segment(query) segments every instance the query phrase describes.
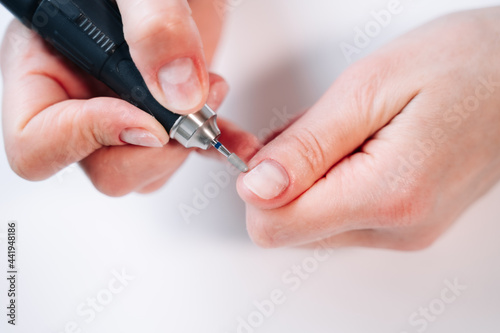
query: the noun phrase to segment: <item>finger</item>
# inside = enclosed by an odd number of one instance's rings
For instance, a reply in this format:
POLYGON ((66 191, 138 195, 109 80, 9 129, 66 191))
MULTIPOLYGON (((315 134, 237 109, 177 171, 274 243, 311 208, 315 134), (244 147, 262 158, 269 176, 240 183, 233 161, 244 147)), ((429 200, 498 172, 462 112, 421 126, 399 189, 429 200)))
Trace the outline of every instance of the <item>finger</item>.
POLYGON ((210 85, 210 89, 206 104, 208 104, 212 109, 216 111, 220 106, 224 100, 229 90, 229 86, 225 80, 225 79, 218 75, 213 73, 209 74, 210 85))
MULTIPOLYGON (((149 192, 158 188, 168 180, 185 160, 192 150, 188 149, 173 141, 161 149, 151 149, 130 146, 120 147, 105 147, 92 154, 81 162, 82 167, 98 190, 107 195, 114 196, 122 196, 134 191, 141 192, 149 192)), ((218 109, 228 90, 227 83, 219 75, 211 74, 211 85, 209 101, 214 110, 218 109)))
POLYGON ((2 49, 2 72, 4 79, 3 130, 7 155, 13 170, 26 179, 35 180, 45 179, 71 163, 78 161, 103 146, 122 145, 127 143, 152 146, 163 146, 168 140, 168 135, 161 125, 146 113, 121 100, 109 98, 99 98, 88 100, 68 100, 68 98, 87 98, 91 93, 60 60, 52 54, 39 37, 25 32, 25 28, 16 22, 12 24, 7 34, 23 34, 27 40, 14 46, 8 36, 4 41, 2 49))
MULTIPOLYGON (((212 0, 200 1, 194 0, 196 1, 189 1, 189 4, 192 10, 192 15, 200 33, 206 60, 210 66, 214 55, 221 35, 223 23, 223 17, 224 11, 219 9, 221 5, 221 0, 212 0)), ((227 4, 223 3, 224 7, 227 4)))
POLYGON ((362 214, 368 207, 372 207, 372 193, 379 194, 376 170, 372 158, 358 153, 345 159, 333 168, 326 177, 321 179, 305 193, 287 205, 273 209, 265 209, 247 204, 247 226, 249 234, 255 243, 263 247, 271 247, 290 246, 306 244, 318 239, 352 230, 365 229, 369 223, 362 214))
MULTIPOLYGON (((219 139, 229 150, 237 155, 245 161, 249 161, 261 147, 256 136, 248 132, 243 130, 233 123, 222 118, 218 118, 217 123, 221 131, 221 135, 219 139)), ((217 110, 225 98, 229 89, 229 87, 223 78, 215 74, 210 74, 211 87, 207 103, 213 110, 217 110)), ((213 149, 203 150, 200 149, 196 151, 203 155, 223 161, 228 160, 223 155, 213 149)))
POLYGON ((277 137, 284 131, 288 129, 291 126, 304 115, 307 111, 308 110, 305 110, 294 115, 290 121, 286 123, 280 128, 278 128, 262 138, 261 137, 261 142, 265 145, 272 141, 273 140, 277 137))
POLYGON ((396 201, 392 207, 385 201, 393 198, 382 175, 385 167, 385 159, 390 158, 379 151, 375 156, 360 152, 344 159, 329 171, 327 175, 316 182, 309 190, 287 205, 274 209, 265 209, 247 204, 247 226, 249 234, 255 243, 263 247, 275 247, 304 245, 319 239, 357 230, 387 226, 393 221, 391 215, 405 207, 396 207, 402 202, 396 201))
POLYGON ((186 159, 190 151, 176 142, 171 142, 163 148, 155 149, 150 149, 142 147, 131 146, 109 147, 104 147, 98 150, 80 162, 83 169, 91 180, 94 186, 101 192, 107 195, 115 197, 122 196, 134 191, 139 191, 143 188, 162 179, 169 179, 186 159))
POLYGON ((386 124, 405 107, 417 93, 417 83, 404 76, 405 71, 392 65, 396 61, 387 59, 388 55, 382 54, 360 63, 351 68, 337 80, 326 94, 308 112, 262 149, 250 162, 251 171, 238 179, 238 190, 240 195, 246 202, 261 208, 277 208, 289 203, 307 190, 334 165, 357 149, 362 143, 386 124), (394 94, 393 90, 396 86, 402 94, 394 94))
MULTIPOLYGON (((39 102, 38 98, 32 97, 28 102, 35 106, 46 104, 51 105, 70 96, 71 98, 80 99, 90 98, 93 93, 87 84, 86 80, 76 68, 62 58, 62 56, 45 43, 37 34, 24 26, 17 20, 13 20, 10 24, 3 39, 0 56, 4 86, 8 86, 10 81, 18 80, 24 76, 38 74, 41 76, 46 76, 59 85, 47 82, 54 86, 52 87, 51 101, 47 97, 39 102)), ((31 113, 32 117, 34 111, 29 108, 25 110, 31 113)), ((11 95, 4 95, 6 99, 11 95)), ((30 114, 25 116, 29 118, 30 114)))
MULTIPOLYGON (((158 189, 171 177, 184 161, 192 150, 188 149, 173 141, 160 149, 152 149, 131 146, 109 147, 102 148, 92 154, 80 163, 83 169, 91 180, 94 186, 101 192, 107 195, 115 197, 122 196, 134 191, 142 193, 148 193, 158 189)), ((229 139, 224 141, 228 143, 227 147, 244 159, 248 160, 258 149, 258 140, 250 134, 241 130, 234 125, 221 119, 219 123, 222 134, 229 139)), ((202 151, 206 155, 218 158, 222 155, 214 150, 202 151)))
MULTIPOLYGON (((439 201, 435 190, 446 176, 436 172, 441 169, 438 161, 430 157, 447 152, 444 146, 438 145, 443 135, 436 132, 434 126, 418 126, 434 121, 422 111, 432 110, 432 105, 425 102, 424 93, 420 93, 408 106, 385 127, 359 148, 358 152, 345 158, 331 169, 306 192, 287 205, 274 209, 265 209, 247 204, 247 226, 252 239, 259 245, 265 247, 289 246, 306 244, 319 239, 337 236, 349 232, 370 229, 377 235, 384 235, 385 238, 371 238, 372 244, 378 243, 380 247, 395 246, 402 246, 402 239, 407 240, 409 234, 415 238, 408 247, 417 247, 421 244, 429 244, 457 217, 436 214, 439 201), (432 143, 428 138, 434 138, 432 143)), ((363 243, 350 243, 353 245, 370 244, 366 237, 363 243)), ((457 196, 457 204, 462 203, 457 196)))
MULTIPOLYGON (((104 146, 116 146, 130 144, 152 147, 161 147, 168 141, 168 137, 164 129, 151 117, 138 109, 133 108, 127 103, 116 99, 101 98, 85 101, 75 101, 61 102, 45 110, 25 124, 20 121, 4 121, 4 128, 10 127, 17 130, 9 133, 4 137, 9 161, 14 171, 24 178, 31 180, 40 180, 45 179, 70 164, 78 161, 104 146)), ((6 103, 5 112, 14 113, 18 111, 15 106, 6 103)), ((27 85, 26 89, 40 89, 40 86, 27 85)))
MULTIPOLYGON (((245 162, 249 161, 262 147, 257 137, 249 132, 243 130, 235 124, 227 120, 218 117, 217 123, 221 131, 221 135, 218 140, 231 152, 235 154, 245 162)), ((198 150, 196 151, 202 155, 222 161, 227 162, 227 158, 214 149, 210 149, 206 150, 198 150)))
POLYGON ((209 79, 200 36, 198 29, 191 15, 191 10, 186 0, 145 1, 141 0, 117 0, 123 20, 125 37, 130 47, 132 57, 154 97, 164 106, 171 111, 184 114, 192 113, 202 108, 208 96, 209 88, 209 79))

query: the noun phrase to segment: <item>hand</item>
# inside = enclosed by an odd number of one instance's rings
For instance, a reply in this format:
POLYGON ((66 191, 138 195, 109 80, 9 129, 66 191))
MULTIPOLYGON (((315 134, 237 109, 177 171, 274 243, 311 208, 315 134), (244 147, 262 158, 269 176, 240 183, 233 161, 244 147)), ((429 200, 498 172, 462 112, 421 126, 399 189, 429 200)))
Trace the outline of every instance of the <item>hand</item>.
POLYGON ((333 247, 344 246, 362 246, 412 250, 426 248, 471 204, 495 184, 500 177, 500 25, 500 7, 453 14, 440 19, 402 37, 347 70, 312 108, 259 151, 250 162, 251 172, 238 178, 238 192, 247 204, 247 227, 252 238, 259 246, 268 247, 313 244, 318 241, 333 247))
MULTIPOLYGON (((4 81, 3 130, 7 155, 11 166, 16 173, 29 180, 43 180, 70 164, 79 161, 97 188, 105 194, 119 196, 133 191, 149 192, 161 187, 187 157, 189 150, 173 142, 167 144, 169 138, 164 128, 148 114, 119 99, 106 87, 65 60, 39 37, 16 21, 11 24, 2 47, 1 62, 4 81)), ((192 17, 186 0, 148 1, 118 0, 124 22, 126 37, 130 44, 132 55, 151 90, 162 103, 173 111, 184 114, 198 109, 206 102, 217 109, 229 88, 221 77, 207 73, 202 46, 202 41, 193 17, 200 19, 201 36, 206 39, 209 58, 214 51, 221 22, 219 17, 210 12, 213 7, 211 1, 194 1, 192 17), (182 81, 174 76, 183 70, 189 74, 186 81, 173 86, 167 82, 169 78, 177 82, 182 81), (213 17, 213 22, 208 22, 205 16, 213 17), (190 63, 194 65, 194 69, 188 73, 190 63)), ((222 121, 221 128, 227 137, 235 139, 246 134, 232 126, 226 130, 222 121)))

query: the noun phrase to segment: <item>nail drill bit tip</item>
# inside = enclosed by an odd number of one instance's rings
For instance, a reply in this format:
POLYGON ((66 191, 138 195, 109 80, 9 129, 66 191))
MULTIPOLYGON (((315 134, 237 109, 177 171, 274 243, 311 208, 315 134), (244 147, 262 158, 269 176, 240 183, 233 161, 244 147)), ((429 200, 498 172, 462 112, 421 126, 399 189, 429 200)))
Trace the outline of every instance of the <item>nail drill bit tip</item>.
POLYGON ((217 150, 227 158, 230 163, 240 171, 244 173, 248 172, 249 169, 245 162, 240 159, 237 155, 228 151, 226 147, 224 147, 221 143, 216 140, 215 139, 212 143, 212 144, 217 150))
POLYGON ((228 158, 228 161, 240 171, 243 173, 245 173, 249 171, 249 169, 245 162, 240 159, 236 154, 232 153, 228 158))

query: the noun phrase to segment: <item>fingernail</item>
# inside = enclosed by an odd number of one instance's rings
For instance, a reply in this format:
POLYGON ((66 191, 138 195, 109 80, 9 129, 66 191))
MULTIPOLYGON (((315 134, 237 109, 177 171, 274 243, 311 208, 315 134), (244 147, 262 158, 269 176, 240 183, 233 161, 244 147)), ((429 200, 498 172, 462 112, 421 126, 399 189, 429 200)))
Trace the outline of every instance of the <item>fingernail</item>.
POLYGON ((164 66, 158 73, 158 77, 169 108, 173 111, 186 111, 194 108, 200 104, 203 94, 201 85, 193 60, 188 57, 177 59, 164 66))
POLYGON ((280 195, 289 185, 289 179, 285 170, 281 165, 274 161, 269 160, 265 160, 244 176, 243 181, 246 187, 252 192, 259 197, 266 200, 272 199, 280 195))
POLYGON ((160 140, 155 136, 149 132, 143 129, 135 128, 129 128, 123 130, 120 134, 120 138, 123 142, 134 145, 147 147, 151 147, 158 148, 163 146, 160 140))

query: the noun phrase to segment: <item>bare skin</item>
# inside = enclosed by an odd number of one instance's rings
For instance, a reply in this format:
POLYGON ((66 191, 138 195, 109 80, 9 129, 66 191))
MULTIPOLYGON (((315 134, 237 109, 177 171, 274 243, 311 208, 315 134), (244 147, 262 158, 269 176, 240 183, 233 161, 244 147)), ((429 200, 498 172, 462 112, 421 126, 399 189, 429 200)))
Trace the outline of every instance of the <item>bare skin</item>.
MULTIPOLYGON (((168 134, 162 126, 148 114, 117 98, 109 89, 68 62, 36 35, 15 20, 10 26, 4 40, 1 55, 1 64, 4 83, 3 118, 3 130, 7 155, 12 169, 22 177, 31 180, 41 180, 51 176, 71 163, 79 162, 98 190, 112 196, 121 196, 133 191, 148 193, 161 187, 184 161, 191 151, 169 140, 168 134)), ((117 0, 124 22, 125 36, 130 45, 132 56, 155 97, 171 110, 181 114, 187 114, 199 109, 206 102, 217 110, 228 90, 228 85, 220 76, 207 73, 207 64, 212 58, 222 26, 222 19, 216 15, 212 0, 203 1, 167 0, 157 1, 117 0), (178 86, 165 89, 161 72, 180 59, 190 59, 181 63, 181 74, 191 73, 186 83, 174 78, 178 86), (194 64, 191 72, 185 64, 194 64)), ((253 136, 224 121, 219 121, 220 126, 226 138, 225 142, 231 150, 243 146, 235 142, 258 144, 253 136)), ((174 71, 165 75, 170 79, 176 75, 174 71)))
POLYGON ((259 151, 250 162, 250 168, 258 170, 238 178, 238 192, 247 204, 247 227, 252 238, 259 246, 272 247, 306 245, 321 241, 330 246, 362 246, 409 250, 423 249, 433 243, 465 209, 493 186, 500 178, 500 27, 498 21, 500 6, 449 15, 405 35, 348 69, 313 107, 259 151))
MULTIPOLYGON (((238 192, 247 205, 247 225, 251 238, 262 247, 274 247, 313 244, 318 241, 330 246, 363 246, 410 250, 422 249, 433 243, 467 207, 490 189, 500 178, 500 40, 499 7, 453 14, 430 23, 396 40, 348 69, 314 106, 287 128, 277 133, 250 161, 251 172, 238 178, 238 192)), ((189 152, 174 143, 167 143, 168 137, 162 127, 146 114, 117 99, 106 89, 59 58, 36 36, 16 23, 11 26, 2 50, 2 69, 5 85, 3 120, 7 154, 13 170, 27 179, 44 179, 70 163, 79 161, 97 188, 108 195, 122 195, 132 191, 149 192, 159 188, 183 162, 189 152), (23 36, 25 42, 9 42, 9 34, 23 36), (135 129, 144 130, 152 136, 132 137, 135 129), (158 140, 163 148, 140 147, 158 145, 158 140)), ((215 107, 221 102, 228 86, 219 76, 208 75, 201 45, 206 43, 207 59, 213 54, 219 30, 200 29, 213 26, 204 14, 208 3, 200 0, 191 2, 193 13, 191 18, 184 1, 151 1, 145 12, 134 10, 135 0, 117 1, 124 15, 126 37, 131 44, 132 54, 153 93, 165 105, 180 113, 188 113, 198 108, 206 100, 215 107), (180 57, 189 57, 195 65, 199 82, 199 92, 181 94, 179 101, 165 97, 160 73, 164 65, 180 57), (177 14, 171 23, 153 16, 140 31, 126 30, 151 13, 166 13, 162 6, 172 6, 177 14), (168 42, 179 42, 181 51, 152 43, 156 35, 167 36, 168 42), (196 18, 201 34, 193 24, 192 17, 196 18)), ((223 131, 236 151, 247 147, 243 156, 250 156, 258 145, 254 137, 223 121, 223 131)), ((166 92, 183 90, 186 86, 166 92)))

